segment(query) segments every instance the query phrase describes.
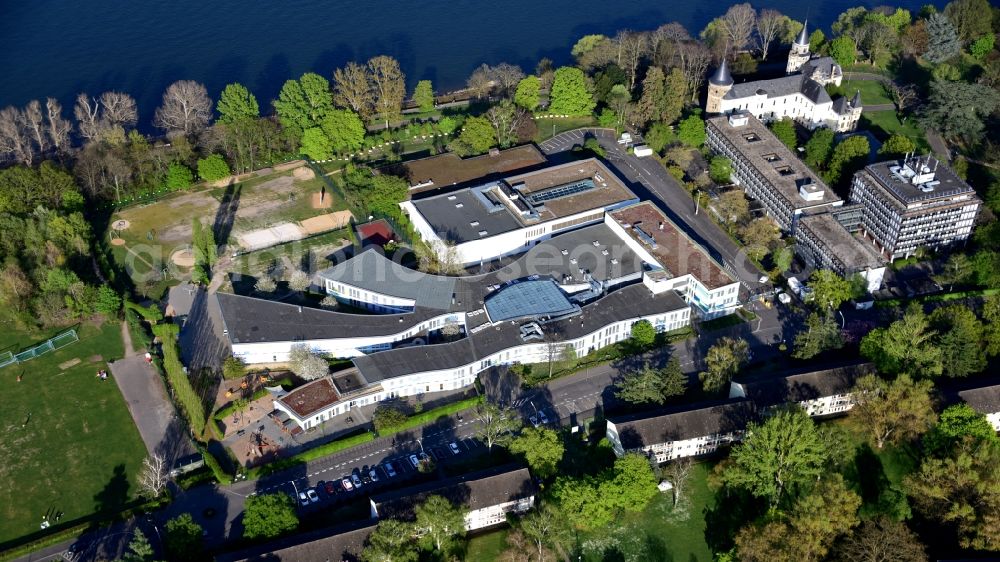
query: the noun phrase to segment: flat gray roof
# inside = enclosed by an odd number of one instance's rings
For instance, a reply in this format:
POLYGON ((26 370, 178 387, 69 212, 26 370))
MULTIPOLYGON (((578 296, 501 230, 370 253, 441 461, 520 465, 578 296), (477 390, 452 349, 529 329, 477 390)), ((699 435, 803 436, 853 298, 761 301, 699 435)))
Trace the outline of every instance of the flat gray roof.
POLYGON ((875 163, 866 167, 865 171, 904 206, 912 203, 950 197, 964 193, 975 193, 970 185, 960 178, 945 164, 932 157, 911 157, 907 162, 912 166, 916 168, 918 159, 920 168, 925 166, 933 172, 933 181, 938 183, 934 185, 931 191, 925 192, 915 185, 894 173, 891 168, 904 165, 902 160, 894 160, 875 163))
POLYGON ((812 239, 820 246, 824 254, 836 261, 840 262, 846 270, 860 271, 882 267, 886 263, 885 259, 872 244, 849 232, 844 226, 840 224, 832 214, 824 212, 814 215, 803 216, 799 219, 798 228, 812 235, 812 239))
POLYGON ((745 113, 747 124, 740 126, 732 126, 727 115, 722 115, 710 118, 706 121, 707 126, 715 130, 731 144, 774 188, 779 195, 794 209, 808 208, 832 204, 842 200, 833 191, 794 154, 759 120, 751 114, 745 113), (808 201, 801 196, 799 186, 805 179, 824 194, 820 201, 808 201))
POLYGON ((458 244, 504 233, 520 228, 522 224, 508 208, 497 198, 498 206, 486 207, 475 191, 484 187, 491 189, 500 187, 496 181, 482 186, 464 189, 411 201, 415 208, 441 238, 458 244))
POLYGON ((489 237, 531 225, 635 200, 636 196, 606 167, 594 158, 549 167, 508 177, 480 185, 422 198, 414 198, 410 202, 440 238, 456 243, 462 243, 489 237), (522 199, 515 204, 524 206, 523 200, 533 201, 532 213, 525 208, 517 208, 511 202, 511 196, 522 199))

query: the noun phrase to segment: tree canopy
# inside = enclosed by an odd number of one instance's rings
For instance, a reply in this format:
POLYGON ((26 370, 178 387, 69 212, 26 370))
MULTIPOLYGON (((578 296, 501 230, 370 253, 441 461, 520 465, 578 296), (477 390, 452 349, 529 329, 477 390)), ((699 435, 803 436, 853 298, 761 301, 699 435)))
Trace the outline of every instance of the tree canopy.
POLYGON ((911 440, 923 434, 934 422, 936 415, 933 411, 931 393, 932 385, 929 380, 914 380, 904 373, 890 382, 875 375, 866 375, 858 380, 852 392, 855 403, 849 414, 859 421, 878 449, 882 449, 886 443, 896 444, 911 440))
POLYGON ((529 75, 521 80, 517 86, 514 97, 514 103, 528 111, 534 111, 538 106, 540 102, 540 94, 541 84, 539 78, 533 75, 529 75))
POLYGON ((243 534, 246 539, 273 538, 295 529, 299 523, 294 500, 287 494, 283 492, 253 495, 246 498, 243 520, 243 534))
POLYGON ((218 122, 229 124, 259 118, 260 114, 259 106, 256 98, 244 85, 237 83, 227 84, 221 93, 216 108, 219 114, 218 122))
POLYGON ((907 373, 915 377, 932 377, 942 374, 944 367, 942 361, 942 351, 935 343, 936 333, 931 328, 927 316, 919 306, 911 305, 905 312, 902 318, 892 323, 887 327, 874 329, 862 339, 860 347, 861 354, 874 362, 880 372, 890 375, 907 373))
POLYGON ((749 423, 744 441, 734 447, 730 456, 730 462, 723 470, 722 477, 726 484, 746 490, 755 496, 767 499, 772 507, 776 506, 799 486, 813 480, 823 472, 823 467, 827 460, 826 447, 813 421, 801 408, 793 407, 778 412, 761 423, 749 423))
POLYGON ((556 431, 543 427, 535 428, 530 427, 523 430, 509 445, 510 452, 523 457, 533 473, 542 478, 547 478, 556 474, 556 469, 563 456, 565 449, 564 445, 559 435, 556 431))
POLYGON ((681 370, 680 365, 676 358, 671 358, 664 368, 655 368, 647 367, 624 374, 616 384, 615 391, 615 396, 620 399, 633 404, 663 404, 671 397, 683 395, 686 389, 687 378, 681 370))
POLYGON ((573 67, 561 67, 555 71, 554 78, 550 94, 550 102, 549 109, 550 113, 577 116, 591 114, 596 104, 588 79, 581 69, 573 67))

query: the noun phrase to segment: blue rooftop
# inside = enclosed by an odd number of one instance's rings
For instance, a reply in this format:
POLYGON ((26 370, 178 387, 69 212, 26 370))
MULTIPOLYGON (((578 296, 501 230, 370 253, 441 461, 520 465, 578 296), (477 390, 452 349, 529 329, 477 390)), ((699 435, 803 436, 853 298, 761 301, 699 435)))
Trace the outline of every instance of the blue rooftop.
POLYGON ((512 282, 486 298, 485 307, 490 320, 494 323, 523 318, 555 318, 573 314, 579 312, 579 306, 572 304, 559 288, 556 282, 550 278, 530 278, 512 282))

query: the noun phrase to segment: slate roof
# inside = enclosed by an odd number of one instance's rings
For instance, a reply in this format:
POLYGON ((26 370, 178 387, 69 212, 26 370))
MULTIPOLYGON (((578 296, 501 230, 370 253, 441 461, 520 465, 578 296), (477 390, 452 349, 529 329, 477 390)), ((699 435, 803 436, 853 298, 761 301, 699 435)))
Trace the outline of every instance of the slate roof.
POLYGON ((815 104, 831 103, 833 101, 822 85, 803 74, 795 74, 767 80, 759 80, 735 84, 723 98, 728 100, 748 98, 755 96, 765 96, 769 99, 790 96, 798 93, 803 95, 815 104))
POLYGON ((217 556, 215 562, 358 562, 367 539, 375 529, 377 523, 371 519, 331 528, 322 529, 289 537, 243 550, 217 556))
POLYGON ((710 78, 710 83, 714 85, 725 86, 732 85, 734 82, 729 70, 727 61, 725 57, 723 57, 722 61, 714 74, 710 78))
MULTIPOLYGON (((526 343, 521 338, 519 325, 510 321, 472 331, 468 337, 446 344, 407 347, 378 352, 354 358, 353 362, 365 379, 372 383, 417 372, 451 369, 466 365, 497 352, 526 343)), ((613 322, 659 313, 685 309, 688 305, 672 290, 653 296, 643 284, 633 284, 610 293, 604 297, 583 306, 580 315, 542 325, 545 341, 559 342, 577 338, 596 331, 613 322)))
POLYGON ((336 265, 318 272, 318 278, 341 282, 382 294, 413 300, 423 307, 449 311, 452 307, 452 298, 455 292, 456 278, 429 274, 405 267, 387 258, 373 247, 362 253, 336 265))
POLYGON ((225 328, 232 344, 270 342, 286 342, 386 335, 402 332, 427 319, 443 314, 440 310, 418 307, 412 313, 373 315, 344 313, 295 305, 252 297, 225 293, 216 293, 225 328))
POLYGON ((704 405, 700 407, 673 408, 608 419, 615 426, 624 449, 635 449, 652 445, 744 430, 749 422, 759 419, 752 401, 738 400, 704 405))
POLYGON ((1000 384, 989 386, 964 390, 958 392, 959 397, 971 407, 978 412, 985 414, 991 414, 1000 412, 1000 384))
POLYGON ((732 384, 741 386, 746 397, 760 406, 799 402, 846 393, 852 389, 857 379, 865 375, 875 373, 874 365, 870 363, 861 363, 834 367, 821 370, 783 375, 779 374, 761 380, 742 382, 734 381, 732 384))
POLYGON ((471 511, 530 497, 536 495, 536 488, 527 468, 521 468, 514 465, 506 465, 443 480, 436 480, 420 485, 371 496, 370 500, 380 520, 387 518, 403 520, 414 520, 414 508, 431 495, 439 495, 471 511))

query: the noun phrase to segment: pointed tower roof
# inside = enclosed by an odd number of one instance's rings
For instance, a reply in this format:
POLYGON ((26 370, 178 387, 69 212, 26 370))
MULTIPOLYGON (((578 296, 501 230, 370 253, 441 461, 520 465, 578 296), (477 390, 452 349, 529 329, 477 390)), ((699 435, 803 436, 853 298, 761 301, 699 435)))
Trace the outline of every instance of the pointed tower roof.
POLYGON ((721 63, 716 71, 709 80, 711 84, 719 86, 731 86, 734 82, 729 70, 726 58, 724 56, 721 63))
POLYGON ((856 93, 851 102, 851 107, 856 108, 861 107, 861 97, 859 88, 856 92, 856 93))
POLYGON ((809 37, 807 29, 808 25, 808 20, 805 20, 802 28, 798 36, 795 41, 795 44, 802 45, 809 45, 809 37))

